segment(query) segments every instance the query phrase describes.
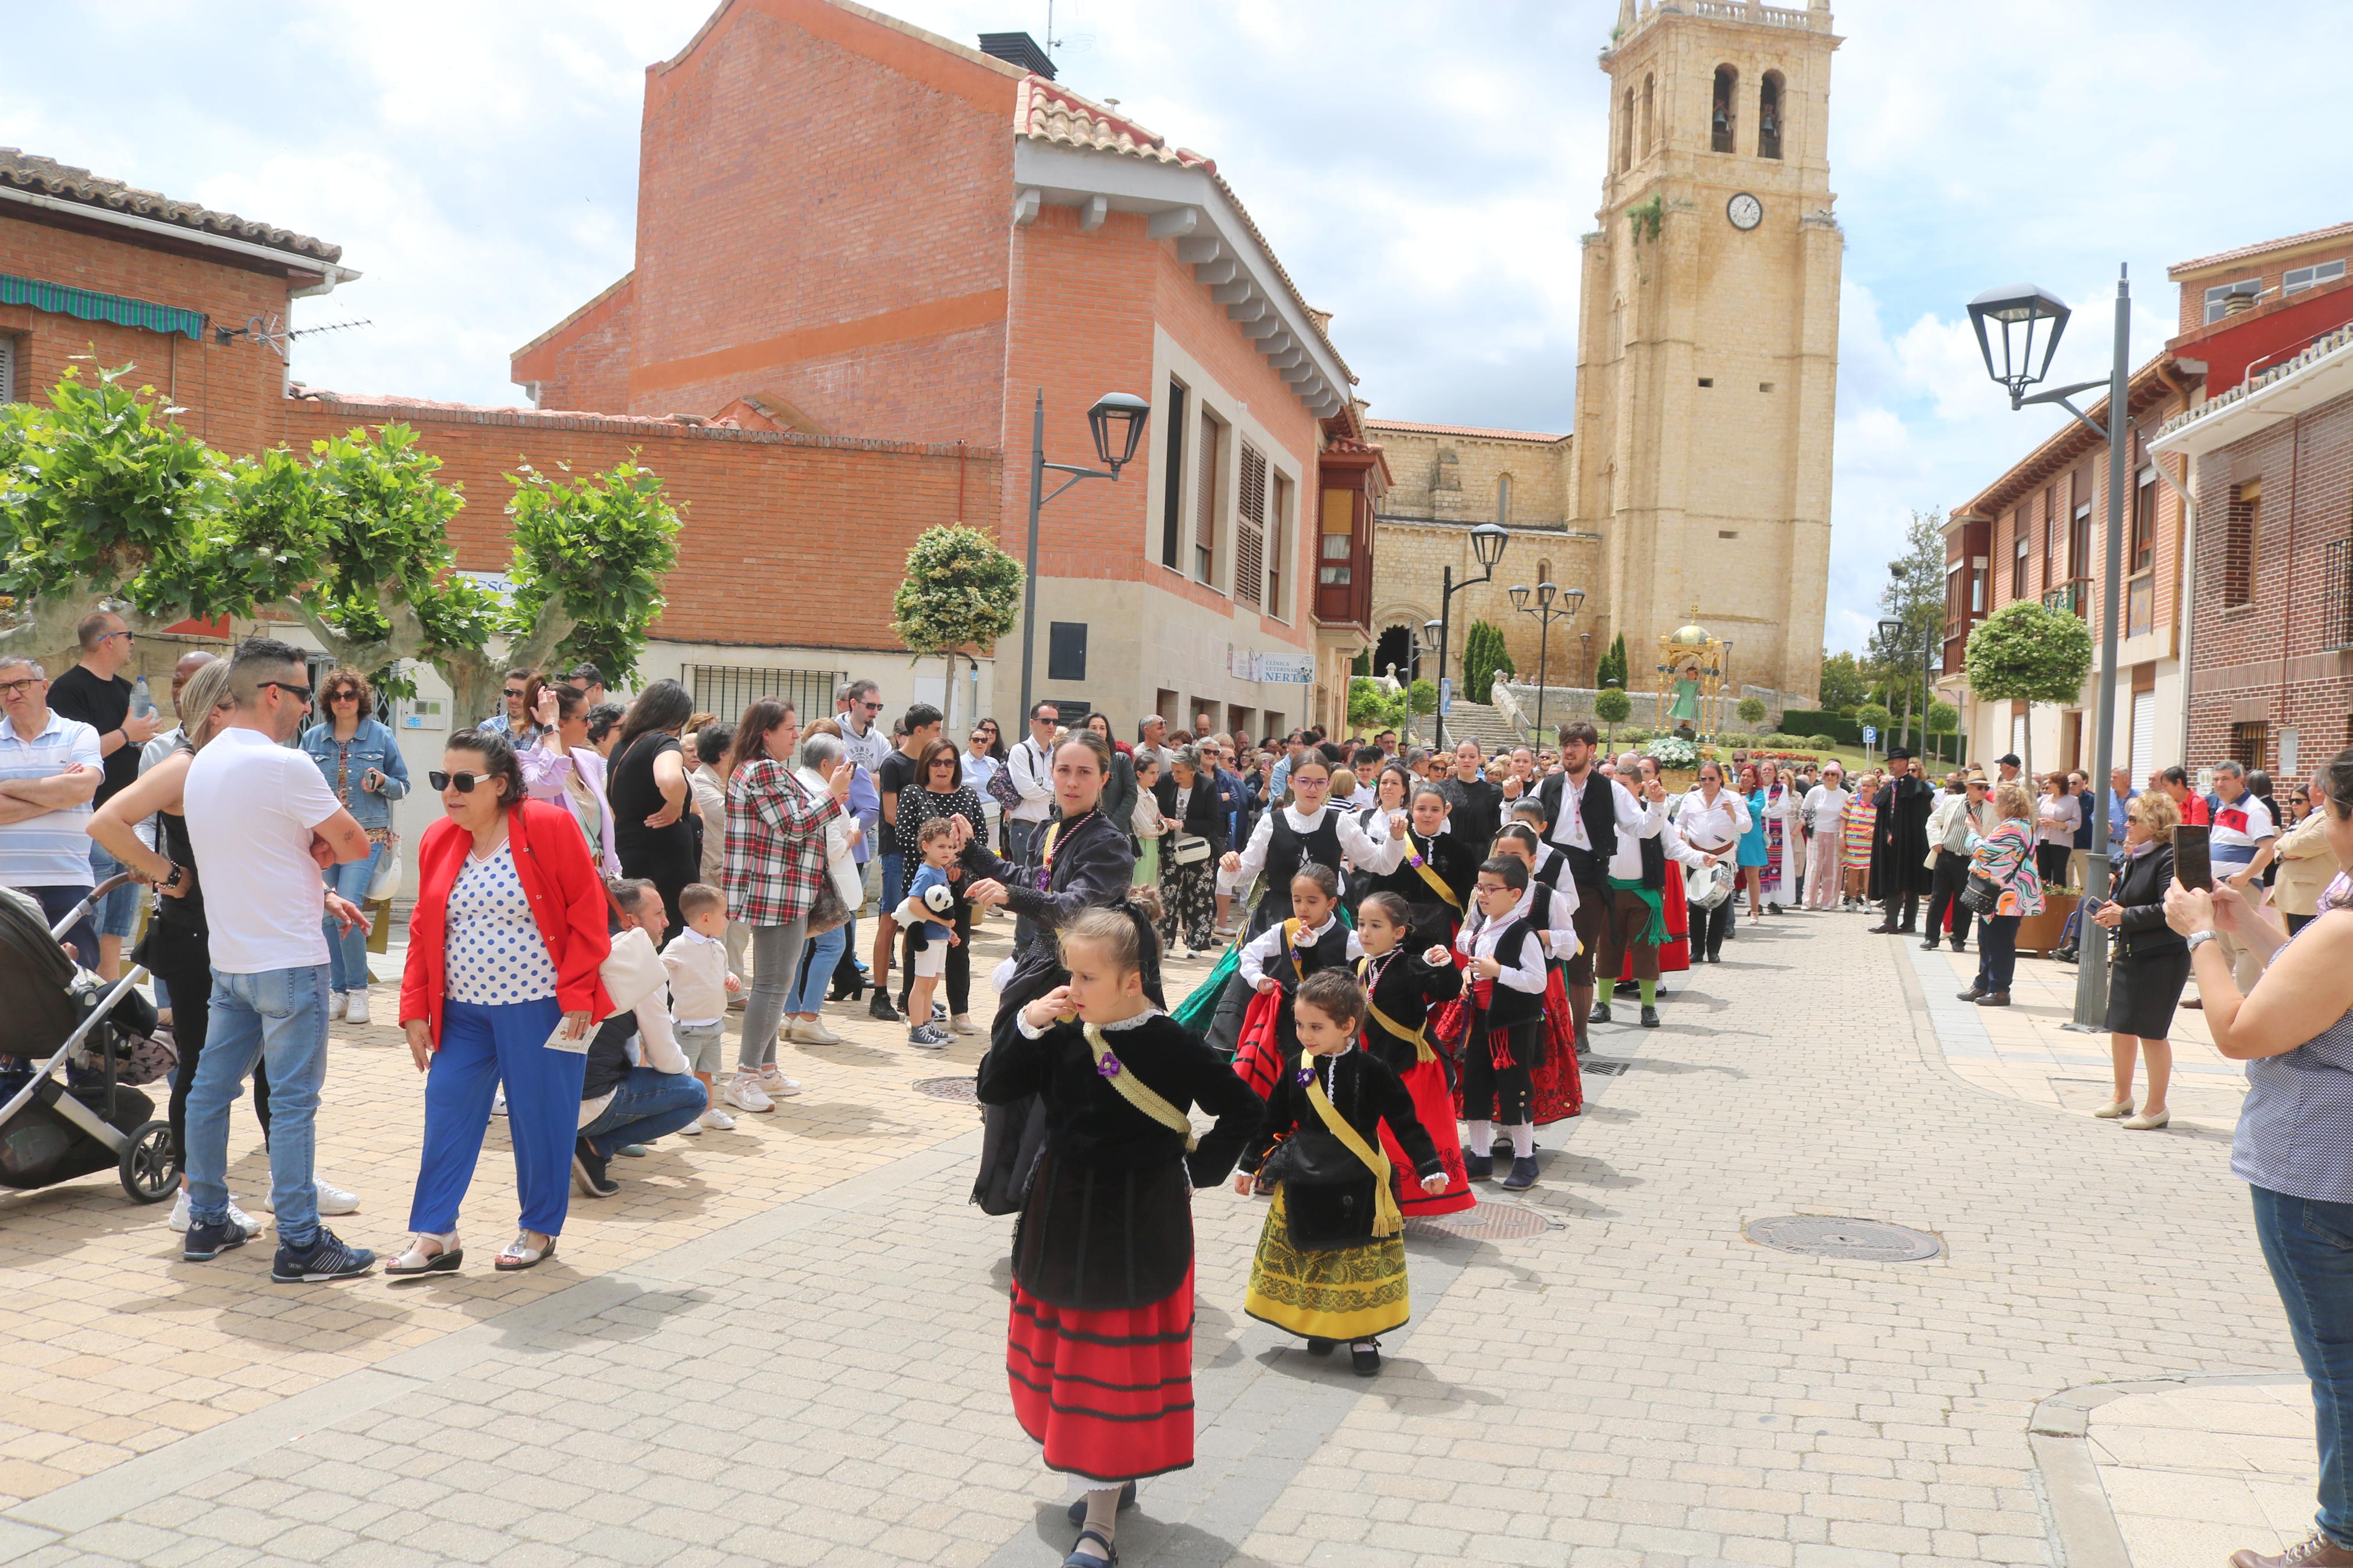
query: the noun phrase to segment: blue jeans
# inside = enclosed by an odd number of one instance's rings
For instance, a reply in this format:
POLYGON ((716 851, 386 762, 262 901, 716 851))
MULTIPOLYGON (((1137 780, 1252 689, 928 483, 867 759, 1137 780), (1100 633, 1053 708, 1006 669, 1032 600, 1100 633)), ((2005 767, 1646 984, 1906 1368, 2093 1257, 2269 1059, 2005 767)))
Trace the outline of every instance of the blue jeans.
POLYGON ((2016 936, 2023 917, 2013 914, 1981 917, 1979 923, 1979 965, 1977 978, 1978 989, 1990 994, 2008 993, 2013 979, 2016 959, 2016 936))
POLYGON ((327 1038, 327 965, 316 965, 245 973, 215 973, 206 1039, 188 1099, 186 1162, 192 1223, 223 1223, 227 1214, 226 1177, 228 1111, 258 1058, 266 1064, 270 1089, 270 1125, 268 1142, 273 1203, 281 1241, 301 1250, 311 1245, 319 1229, 314 1173, 314 1122, 323 1081, 327 1038))
MULTIPOLYGON (((1029 867, 1036 841, 1046 826, 1042 822, 1008 821, 1007 827, 1013 861, 1026 869, 1029 867)), ((1037 939, 1038 930, 1027 916, 1017 916, 1013 948, 1017 953, 1024 950, 1037 939)))
POLYGON ((788 1016, 819 1014, 840 955, 849 939, 847 927, 838 927, 810 940, 804 954, 801 973, 783 1010, 788 1016))
POLYGON ((571 1188, 571 1165, 586 1056, 548 1047, 545 1043, 563 1017, 558 1002, 551 997, 500 1006, 445 1002, 438 1050, 433 1056, 425 1088, 425 1129, 409 1229, 436 1236, 453 1231, 479 1159, 497 1084, 504 1083, 520 1201, 519 1228, 555 1237, 563 1231, 571 1188))
POLYGON ((2300 1198, 2254 1185, 2251 1189, 2258 1238, 2287 1317, 2299 1358, 2311 1383, 2316 1407, 2319 1472, 2316 1527, 2342 1548, 2353 1548, 2353 1481, 2347 1468, 2353 1463, 2353 1205, 2300 1198))
POLYGON ((633 1068, 617 1084, 607 1107, 580 1134, 601 1157, 609 1159, 617 1150, 628 1144, 649 1142, 692 1122, 710 1104, 706 1089, 691 1074, 667 1074, 643 1065, 633 1068))
MULTIPOLYGON (((367 943, 369 932, 365 922, 344 933, 331 914, 322 922, 330 950, 330 989, 335 993, 365 992, 368 986, 367 943)), ((364 859, 327 867, 322 874, 326 889, 364 908, 370 881, 385 852, 385 846, 374 843, 364 859)))

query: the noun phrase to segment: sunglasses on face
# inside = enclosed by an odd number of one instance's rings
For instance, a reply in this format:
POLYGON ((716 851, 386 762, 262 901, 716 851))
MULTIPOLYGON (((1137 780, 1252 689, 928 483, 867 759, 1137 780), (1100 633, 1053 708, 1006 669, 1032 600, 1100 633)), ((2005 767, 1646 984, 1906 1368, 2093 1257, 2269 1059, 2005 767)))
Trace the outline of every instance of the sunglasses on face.
POLYGON ((428 784, 438 792, 454 787, 460 795, 469 794, 491 775, 464 771, 450 773, 435 770, 427 773, 428 784))
POLYGON ((331 703, 355 702, 359 700, 359 692, 349 689, 341 689, 329 694, 328 700, 331 703))
POLYGON ((293 698, 307 707, 312 704, 316 696, 313 688, 306 684, 296 684, 275 681, 263 681, 259 684, 265 688, 273 688, 293 698))
POLYGON ((521 700, 526 696, 526 689, 519 688, 504 689, 504 696, 509 699, 521 700))

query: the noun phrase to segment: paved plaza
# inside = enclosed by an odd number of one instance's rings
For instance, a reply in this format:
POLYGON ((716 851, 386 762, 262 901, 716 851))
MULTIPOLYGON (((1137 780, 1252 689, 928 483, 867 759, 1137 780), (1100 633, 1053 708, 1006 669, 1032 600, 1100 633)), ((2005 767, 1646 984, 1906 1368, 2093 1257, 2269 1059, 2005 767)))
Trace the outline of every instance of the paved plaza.
MULTIPOLYGON (((2137 1135, 2085 1117, 2073 1080, 2105 1085, 2105 1038, 2060 1033, 2073 972, 2028 959, 2009 1015, 1950 1005, 1964 973, 1852 915, 1797 915, 1743 924, 1723 964, 1675 978, 1665 1029, 1599 1028, 1587 1115, 1545 1131, 1541 1184, 1409 1241, 1415 1315, 1377 1380, 1359 1380, 1240 1311, 1261 1206, 1222 1189, 1198 1194, 1199 1464, 1149 1484, 1118 1533, 1130 1564, 1577 1564, 2220 1563, 2229 1548, 2296 1539, 2311 1516, 2310 1408, 2227 1156, 2237 1072, 2183 1023, 2181 1113, 2169 1131, 2137 1135), (1918 1228, 1944 1249, 1925 1262, 1837 1262, 1757 1246, 1742 1227, 1778 1215, 1854 1216, 1918 1228)), ((923 1054, 862 1017, 844 1047, 786 1050, 807 1091, 773 1115, 614 1163, 620 1197, 576 1201, 556 1259, 519 1277, 489 1270, 513 1209, 504 1130, 494 1126, 465 1225, 468 1270, 406 1285, 269 1286, 269 1239, 210 1265, 184 1265, 157 1210, 135 1210, 106 1182, 0 1200, 0 1561, 26 1563, 1051 1564, 1070 1547, 1062 1489, 1012 1420, 1001 1371, 1009 1222, 965 1203, 978 1138, 975 1110, 916 1085, 972 1071, 979 1041, 923 1054)), ((320 1142, 322 1172, 366 1199, 338 1230, 364 1245, 397 1244, 411 1184, 422 1101, 396 1029, 339 1029, 320 1142)), ((238 1110, 234 1186, 262 1189, 259 1133, 238 1110)), ((997 923, 979 942, 977 973, 1004 950, 997 923)))

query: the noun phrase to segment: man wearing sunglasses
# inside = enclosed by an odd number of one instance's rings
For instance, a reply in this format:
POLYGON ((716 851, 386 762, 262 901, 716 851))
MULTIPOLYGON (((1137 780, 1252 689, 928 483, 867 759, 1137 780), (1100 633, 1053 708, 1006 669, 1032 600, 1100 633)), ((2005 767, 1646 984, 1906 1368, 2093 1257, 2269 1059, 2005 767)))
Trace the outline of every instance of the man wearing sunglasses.
POLYGON ((482 721, 479 727, 487 731, 505 736, 519 751, 535 738, 535 726, 525 710, 530 681, 534 672, 528 668, 514 668, 505 673, 502 688, 503 710, 482 721))
POLYGON ((208 1038, 190 1091, 185 1117, 191 1220, 183 1250, 187 1261, 206 1261, 247 1239, 228 1216, 227 1178, 228 1108, 258 1059, 267 1062, 272 1113, 269 1151, 280 1241, 270 1277, 278 1282, 326 1281, 364 1275, 374 1266, 374 1252, 348 1247, 322 1224, 314 1163, 314 1122, 325 1073, 330 976, 325 917, 349 931, 364 918, 348 900, 322 887, 320 868, 364 859, 372 851, 365 831, 340 804, 309 755, 288 746, 314 700, 301 650, 273 639, 253 637, 238 647, 230 670, 231 715, 190 766, 183 795, 187 828, 205 888, 213 980, 208 1038))
MULTIPOLYGON (((79 660, 52 682, 47 701, 54 713, 90 725, 100 734, 103 777, 91 805, 94 811, 138 777, 141 749, 160 728, 152 709, 145 714, 132 713, 133 684, 121 673, 133 658, 134 637, 120 616, 101 609, 83 618, 77 626, 79 660)), ((100 948, 94 967, 109 982, 119 978, 122 948, 136 928, 140 889, 128 882, 104 897, 92 913, 100 948)), ((94 883, 105 881, 125 868, 104 847, 91 843, 89 852, 94 883)))

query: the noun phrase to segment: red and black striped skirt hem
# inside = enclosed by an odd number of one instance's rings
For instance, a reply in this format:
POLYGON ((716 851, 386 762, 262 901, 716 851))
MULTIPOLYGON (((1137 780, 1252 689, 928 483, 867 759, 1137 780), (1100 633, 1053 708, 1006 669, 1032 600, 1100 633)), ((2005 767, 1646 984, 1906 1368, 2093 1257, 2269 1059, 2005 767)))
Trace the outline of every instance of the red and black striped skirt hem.
POLYGON ((1048 1468, 1110 1485, 1188 1468, 1194 1461, 1195 1420, 1191 1372, 1195 1281, 1189 1266, 1181 1284, 1168 1296, 1142 1307, 1091 1310, 1059 1308, 1032 1296, 1016 1279, 1009 1311, 1007 1370, 1015 1413, 1027 1435, 1042 1445, 1048 1468))

